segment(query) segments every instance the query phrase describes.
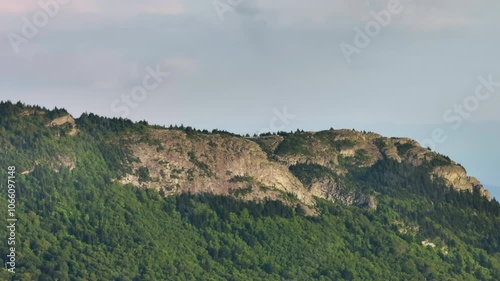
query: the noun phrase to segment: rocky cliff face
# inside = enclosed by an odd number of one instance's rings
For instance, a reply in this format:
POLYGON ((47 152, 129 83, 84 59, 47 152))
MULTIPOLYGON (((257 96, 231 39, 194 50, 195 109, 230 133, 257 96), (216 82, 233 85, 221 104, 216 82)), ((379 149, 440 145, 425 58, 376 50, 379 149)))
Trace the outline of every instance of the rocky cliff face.
POLYGON ((71 128, 69 133, 67 133, 71 136, 76 136, 74 135, 78 134, 78 131, 75 120, 70 114, 64 116, 53 119, 50 123, 46 124, 47 127, 56 127, 60 126, 67 125, 71 128))
POLYGON ((443 178, 446 182, 447 186, 455 188, 459 190, 471 191, 477 190, 485 197, 491 200, 491 196, 489 192, 476 178, 467 176, 466 172, 464 168, 455 164, 450 166, 446 166, 436 167, 432 175, 435 178, 443 178))
POLYGON ((233 195, 245 200, 278 199, 290 204, 298 203, 313 213, 314 196, 350 205, 363 205, 372 208, 376 207, 376 200, 375 196, 347 188, 340 179, 350 172, 347 167, 370 167, 380 160, 387 158, 417 166, 431 163, 435 167, 429 175, 433 180, 442 180, 451 188, 468 191, 478 190, 489 199, 490 195, 475 178, 468 177, 464 169, 448 158, 423 148, 415 141, 404 138, 385 138, 375 133, 364 133, 348 130, 333 130, 314 133, 298 133, 284 137, 276 135, 256 138, 246 138, 221 134, 188 134, 179 130, 152 130, 149 135, 128 137, 129 148, 137 159, 131 164, 133 170, 119 181, 156 189, 167 195, 189 192, 193 193, 208 192, 216 194, 233 195), (301 164, 317 165, 331 171, 333 175, 321 177, 307 183, 302 182, 289 170, 292 166, 301 164))
POLYGON ((151 133, 149 141, 143 142, 140 137, 129 139, 132 143, 130 147, 134 155, 139 159, 132 164, 134 172, 121 179, 121 183, 131 183, 139 186, 155 188, 168 195, 186 192, 196 193, 205 192, 225 195, 236 194, 243 199, 251 200, 296 198, 300 202, 305 205, 311 206, 314 201, 311 194, 307 191, 299 180, 289 171, 287 166, 269 160, 266 153, 253 141, 238 137, 217 134, 189 136, 185 132, 174 130, 158 130, 151 133), (147 169, 149 175, 142 180, 138 172, 147 169))
MULTIPOLYGON (((299 205, 314 214, 315 197, 350 205, 359 205, 375 208, 377 204, 376 193, 372 189, 363 187, 349 177, 357 171, 367 171, 381 161, 391 159, 387 163, 400 163, 405 167, 428 173, 428 179, 457 190, 467 192, 477 191, 489 200, 491 196, 478 180, 468 175, 463 167, 447 157, 420 146, 416 141, 406 138, 386 138, 378 134, 346 130, 329 130, 317 132, 298 132, 247 138, 217 131, 213 133, 202 132, 191 129, 161 129, 140 122, 135 124, 129 120, 107 119, 92 115, 83 115, 77 121, 64 110, 50 112, 41 108, 4 105, 17 118, 22 118, 26 123, 33 122, 32 131, 39 127, 53 132, 57 139, 68 137, 78 141, 82 137, 98 134, 98 143, 104 142, 108 145, 125 144, 129 155, 113 164, 116 174, 122 174, 121 164, 130 168, 126 174, 114 180, 127 184, 156 189, 166 196, 185 192, 198 193, 208 192, 216 194, 235 196, 244 200, 261 200, 268 199, 279 200, 291 205, 299 205)), ((23 168, 22 174, 32 173, 36 165, 47 165, 57 172, 63 169, 74 170, 78 165, 78 160, 69 149, 59 151, 54 147, 49 155, 41 154, 23 168)), ((112 155, 118 159, 127 152, 120 151, 112 155)), ((25 144, 25 140, 19 140, 19 144, 25 144)))

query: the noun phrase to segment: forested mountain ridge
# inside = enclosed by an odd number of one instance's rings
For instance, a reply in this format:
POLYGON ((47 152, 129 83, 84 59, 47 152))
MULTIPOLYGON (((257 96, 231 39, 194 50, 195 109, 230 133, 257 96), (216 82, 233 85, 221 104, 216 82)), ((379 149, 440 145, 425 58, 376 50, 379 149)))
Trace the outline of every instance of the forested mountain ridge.
MULTIPOLYGON (((75 120, 65 109, 49 110, 19 103, 1 102, 0 110, 0 167, 16 166, 18 186, 19 233, 24 241, 18 248, 18 272, 15 277, 6 272, 0 273, 1 279, 24 280, 201 280, 276 280, 432 280, 500 280, 500 274, 500 206, 476 179, 467 176, 464 168, 447 157, 421 147, 414 141, 403 138, 386 138, 374 133, 339 130, 269 134, 245 137, 217 130, 211 132, 180 126, 166 128, 128 120, 85 114, 75 120)), ((2 249, 2 259, 8 253, 2 249)))
MULTIPOLYGON (((157 189, 165 196, 187 192, 194 193, 207 192, 224 195, 237 194, 239 198, 250 200, 273 199, 293 203, 301 202, 304 207, 314 208, 316 197, 347 204, 368 205, 375 207, 377 198, 354 182, 348 180, 350 171, 369 168, 381 161, 387 160, 427 169, 431 179, 454 189, 472 192, 476 190, 490 200, 490 194, 476 179, 467 176, 465 169, 448 158, 423 148, 415 141, 405 138, 386 138, 374 133, 359 132, 352 130, 332 130, 317 132, 304 132, 268 134, 246 138, 232 134, 215 130, 210 133, 186 127, 159 128, 142 123, 134 125, 127 120, 101 118, 92 114, 76 120, 64 110, 55 110, 56 114, 48 111, 44 125, 61 137, 73 137, 79 132, 77 123, 87 130, 94 130, 94 134, 101 134, 109 128, 122 126, 124 131, 115 136, 101 139, 108 145, 122 146, 121 153, 127 155, 118 161, 116 169, 124 172, 113 179, 125 184, 157 189)), ((52 154, 50 165, 63 166, 72 170, 76 165, 76 155, 60 151, 52 154)), ((20 117, 28 121, 32 115, 45 115, 44 111, 34 109, 20 112, 20 117)), ((35 159, 27 166, 21 165, 22 173, 29 174, 37 164, 46 161, 42 159, 35 159)))

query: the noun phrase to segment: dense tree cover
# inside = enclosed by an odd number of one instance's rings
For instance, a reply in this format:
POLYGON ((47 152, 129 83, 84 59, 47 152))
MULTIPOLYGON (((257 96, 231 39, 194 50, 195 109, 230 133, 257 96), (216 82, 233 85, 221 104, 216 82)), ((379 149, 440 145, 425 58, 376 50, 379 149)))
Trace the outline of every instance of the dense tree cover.
POLYGON ((308 164, 301 163, 294 165, 290 166, 290 170, 305 186, 309 186, 314 180, 319 178, 326 177, 338 178, 338 176, 330 169, 320 165, 316 164, 308 164))
MULTIPOLYGON (((283 205, 280 201, 244 202, 234 198, 202 194, 163 198, 158 192, 116 183, 112 180, 125 171, 130 155, 119 143, 119 137, 130 133, 147 135, 148 126, 144 123, 132 123, 126 120, 102 118, 88 114, 77 120, 80 133, 74 137, 62 136, 60 127, 44 127, 48 121, 64 113, 12 104, 0 103, 0 179, 4 181, 8 166, 18 166, 17 180, 17 273, 13 275, 1 269, 0 280, 500 280, 500 207, 496 201, 489 202, 477 194, 456 192, 430 180, 425 166, 417 168, 388 160, 381 161, 371 168, 353 169, 344 182, 372 192, 377 195, 378 209, 349 207, 318 199, 319 216, 305 216, 302 209, 283 205), (65 155, 77 162, 73 171, 65 166, 54 166, 59 155, 65 155), (28 109, 36 109, 43 113, 32 115, 22 115, 28 109), (423 240, 431 241, 436 247, 422 247, 423 240), (21 176, 23 169, 32 172, 21 176)), ((315 166, 294 166, 295 171, 306 182, 332 172, 315 166)), ((0 199, 0 216, 6 218, 6 191, 0 199)), ((4 262, 8 251, 4 245, 0 249, 0 258, 4 262)), ((300 147, 301 139, 291 142, 291 147, 300 147)), ((4 219, 0 219, 0 229, 6 229, 4 219)), ((148 177, 147 170, 142 170, 142 177, 148 177)))
POLYGON ((312 155, 311 151, 308 148, 307 136, 304 136, 300 134, 291 134, 286 136, 286 138, 279 144, 274 153, 278 155, 291 154, 295 154, 312 155))
POLYGON ((428 176, 433 164, 417 167, 387 159, 377 163, 370 168, 350 172, 350 181, 371 186, 374 190, 390 198, 390 208, 399 210, 400 214, 407 220, 414 221, 419 225, 429 225, 418 233, 422 235, 441 237, 446 242, 449 237, 443 230, 448 229, 461 239, 471 245, 485 250, 491 254, 500 252, 500 227, 499 223, 500 213, 500 204, 495 200, 489 202, 477 190, 473 192, 461 192, 447 187, 438 181, 432 181, 428 176))

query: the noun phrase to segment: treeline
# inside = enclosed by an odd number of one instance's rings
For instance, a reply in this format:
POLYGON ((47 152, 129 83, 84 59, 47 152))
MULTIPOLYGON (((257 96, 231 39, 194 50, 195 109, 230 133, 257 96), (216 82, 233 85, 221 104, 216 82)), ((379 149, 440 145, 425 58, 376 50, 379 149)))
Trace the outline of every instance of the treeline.
MULTIPOLYGON (((13 276, 4 271, 0 272, 1 280, 238 280, 485 280, 498 280, 500 264, 498 253, 490 254, 464 241, 454 233, 455 227, 442 226, 435 235, 447 239, 447 254, 440 248, 426 248, 421 245, 422 238, 400 233, 391 222, 393 215, 390 199, 382 199, 381 208, 373 210, 344 206, 321 200, 317 202, 323 215, 310 217, 277 201, 260 202, 245 202, 226 197, 207 194, 193 195, 186 194, 163 199, 156 191, 109 183, 93 174, 104 165, 103 161, 88 155, 84 163, 93 167, 59 172, 39 167, 32 175, 19 177, 21 197, 19 205, 19 232, 24 239, 17 249, 18 256, 17 273, 13 276)), ((420 224, 422 232, 437 225, 431 218, 431 225, 420 224)), ((425 238, 437 244, 436 237, 427 232, 425 238)), ((7 254, 2 247, 0 257, 7 254)), ((477 240, 482 233, 475 231, 477 240)), ((400 221, 405 218, 401 211, 400 221)))
MULTIPOLYGON (((380 161, 374 167, 358 169, 353 166, 342 184, 373 192, 378 200, 377 209, 350 207, 323 200, 317 200, 318 216, 306 216, 302 209, 276 201, 246 202, 229 197, 206 194, 186 194, 164 198, 157 191, 119 184, 114 180, 128 169, 126 164, 135 161, 120 142, 123 136, 138 135, 146 139, 150 126, 145 122, 134 123, 128 120, 104 118, 86 113, 76 120, 81 133, 71 138, 58 131, 67 129, 46 127, 47 121, 66 112, 62 110, 53 113, 19 104, 0 103, 0 167, 17 166, 17 231, 20 243, 16 247, 16 275, 0 269, 0 280, 466 280, 500 280, 500 231, 499 227, 500 209, 496 201, 489 202, 478 194, 451 190, 438 181, 431 181, 428 175, 429 166, 415 167, 388 160, 380 161), (75 165, 57 165, 59 156, 64 156, 75 165), (423 246, 421 241, 427 241, 431 246, 423 246)), ((300 164, 292 167, 292 171, 306 184, 324 176, 335 177, 330 170, 318 166, 300 164)), ((281 153, 290 153, 303 149, 303 139, 288 137, 291 141, 283 145, 281 153)), ((7 247, 0 247, 0 259, 5 262, 7 247)), ((0 197, 0 206, 6 206, 6 193, 0 197)), ((5 220, 0 220, 0 229, 6 229, 5 220)), ((147 171, 143 171, 142 178, 147 177, 147 171)))
POLYGON ((349 180, 353 183, 366 185, 390 199, 391 207, 398 210, 399 214, 408 221, 413 221, 419 225, 426 225, 419 234, 423 236, 439 237, 443 232, 442 228, 447 228, 462 240, 475 247, 483 249, 491 254, 500 252, 500 228, 498 222, 500 215, 500 205, 495 199, 488 201, 478 190, 468 191, 460 191, 446 186, 442 181, 430 179, 429 174, 433 168, 432 163, 417 167, 390 159, 386 159, 378 162, 370 168, 352 170, 349 174, 349 180), (481 234, 477 235, 478 229, 481 234))

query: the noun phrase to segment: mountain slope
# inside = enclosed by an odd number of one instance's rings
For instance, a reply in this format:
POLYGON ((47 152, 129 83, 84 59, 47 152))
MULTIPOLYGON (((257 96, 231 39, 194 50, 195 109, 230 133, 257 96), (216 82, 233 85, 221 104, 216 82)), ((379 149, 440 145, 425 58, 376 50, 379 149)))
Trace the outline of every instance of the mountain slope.
POLYGON ((132 170, 120 180, 124 184, 128 183, 160 190, 167 195, 189 192, 193 193, 204 192, 226 195, 245 189, 242 199, 253 200, 268 198, 286 201, 299 201, 306 210, 314 209, 314 197, 351 204, 376 206, 376 198, 369 188, 363 188, 355 181, 348 180, 353 171, 369 169, 381 161, 392 161, 413 166, 425 170, 434 183, 456 190, 470 192, 477 191, 490 201, 490 194, 476 179, 468 176, 464 168, 447 157, 433 152, 421 147, 414 140, 398 138, 386 138, 373 133, 364 133, 347 130, 333 130, 318 132, 281 133, 277 136, 265 136, 249 138, 217 133, 209 134, 188 128, 182 130, 152 129, 145 134, 126 137, 128 148, 137 161, 131 163, 132 170), (140 179, 140 170, 147 172, 148 178, 140 179))
MULTIPOLYGON (((109 119, 86 113, 75 120, 64 110, 54 110, 9 103, 0 103, 0 167, 16 166, 18 233, 23 242, 16 246, 17 273, 13 275, 4 270, 0 272, 1 280, 496 280, 500 280, 500 206, 475 179, 467 177, 463 168, 446 157, 432 152, 407 139, 384 138, 376 134, 342 130, 331 130, 314 133, 298 132, 247 138, 216 130, 212 133, 181 127, 166 128, 120 119, 109 119)), ((4 261, 8 251, 2 246, 0 255, 4 261)), ((7 206, 6 196, 2 196, 0 205, 7 206)), ((6 229, 4 220, 0 220, 0 228, 6 229)))

